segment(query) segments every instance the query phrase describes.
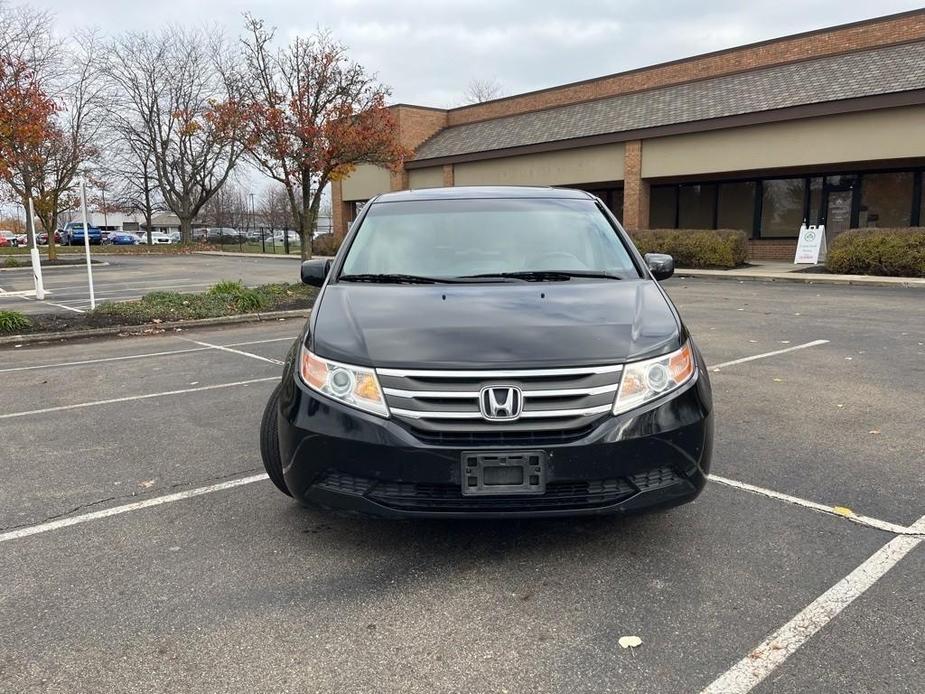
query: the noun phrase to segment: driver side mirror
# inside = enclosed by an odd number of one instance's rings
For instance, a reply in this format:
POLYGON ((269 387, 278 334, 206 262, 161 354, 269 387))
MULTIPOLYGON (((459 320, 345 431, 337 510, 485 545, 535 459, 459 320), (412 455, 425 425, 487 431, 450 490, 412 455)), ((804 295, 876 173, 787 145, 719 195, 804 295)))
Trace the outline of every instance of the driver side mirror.
POLYGON ((301 279, 302 283, 318 287, 322 286, 331 268, 332 264, 331 259, 325 258, 315 258, 303 262, 301 265, 301 279))
POLYGON ((671 255, 656 253, 648 253, 644 256, 648 267, 656 280, 661 281, 670 278, 674 272, 674 261, 671 255))

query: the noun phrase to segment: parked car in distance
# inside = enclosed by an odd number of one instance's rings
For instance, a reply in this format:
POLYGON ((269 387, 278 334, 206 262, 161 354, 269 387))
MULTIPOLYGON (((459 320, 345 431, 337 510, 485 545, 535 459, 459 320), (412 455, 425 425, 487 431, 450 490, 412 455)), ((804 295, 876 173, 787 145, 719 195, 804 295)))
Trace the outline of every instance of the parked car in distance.
POLYGON ((18 235, 11 231, 7 230, 0 230, 0 247, 18 247, 20 244, 18 235))
POLYGON ((273 233, 273 242, 280 245, 284 244, 287 236, 290 245, 300 245, 301 240, 297 232, 293 230, 281 231, 283 230, 278 230, 273 233))
MULTIPOLYGON (((155 231, 151 233, 151 237, 150 241, 151 245, 170 244, 174 242, 166 232, 155 231)), ((147 231, 144 234, 144 243, 148 243, 147 231)))
MULTIPOLYGON (((62 236, 67 238, 66 244, 71 246, 84 244, 84 227, 83 222, 68 222, 62 230, 62 236)), ((87 233, 87 237, 90 244, 97 245, 102 243, 102 231, 97 227, 89 226, 87 233)))
POLYGON ((135 245, 139 243, 137 236, 130 232, 111 232, 108 238, 108 243, 114 245, 135 245))
POLYGON ((660 283, 674 273, 672 256, 650 253, 643 258, 611 212, 594 195, 578 190, 517 187, 462 187, 387 193, 368 201, 334 260, 318 258, 301 263, 302 282, 321 287, 311 315, 291 349, 282 376, 265 409, 259 436, 266 472, 279 489, 304 503, 387 517, 454 518, 595 515, 671 507, 694 500, 707 483, 713 447, 713 406, 708 372, 695 342, 660 283))
POLYGON ((175 231, 166 232, 172 243, 177 244, 181 242, 182 237, 180 231, 174 230, 175 231))
MULTIPOLYGON (((48 245, 48 233, 43 231, 37 234, 36 241, 38 245, 48 245)), ((59 245, 66 245, 65 240, 65 236, 63 236, 61 230, 56 230, 54 234, 54 242, 59 245)))

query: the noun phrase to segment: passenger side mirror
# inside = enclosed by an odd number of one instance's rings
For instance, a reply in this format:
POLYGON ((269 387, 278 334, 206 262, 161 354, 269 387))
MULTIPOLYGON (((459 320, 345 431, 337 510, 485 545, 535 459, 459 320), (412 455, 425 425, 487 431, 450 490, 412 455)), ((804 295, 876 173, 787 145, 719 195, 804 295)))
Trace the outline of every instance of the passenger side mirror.
POLYGON ((329 258, 315 258, 303 262, 301 265, 301 281, 306 284, 318 287, 322 286, 330 270, 332 262, 329 258))
POLYGON ((648 267, 656 280, 661 281, 670 278, 674 272, 674 261, 671 255, 656 253, 648 253, 644 256, 648 267))

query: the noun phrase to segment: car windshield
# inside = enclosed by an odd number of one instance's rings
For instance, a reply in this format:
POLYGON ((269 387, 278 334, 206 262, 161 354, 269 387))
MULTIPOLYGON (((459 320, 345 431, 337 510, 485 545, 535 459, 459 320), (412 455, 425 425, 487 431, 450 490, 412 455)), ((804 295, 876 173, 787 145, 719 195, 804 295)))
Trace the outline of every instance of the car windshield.
POLYGON ((617 278, 640 278, 628 251, 605 216, 592 200, 557 198, 511 198, 507 199, 429 200, 374 203, 363 220, 343 265, 341 276, 410 275, 434 278, 452 278, 492 275, 543 273, 562 273, 610 275, 617 278))

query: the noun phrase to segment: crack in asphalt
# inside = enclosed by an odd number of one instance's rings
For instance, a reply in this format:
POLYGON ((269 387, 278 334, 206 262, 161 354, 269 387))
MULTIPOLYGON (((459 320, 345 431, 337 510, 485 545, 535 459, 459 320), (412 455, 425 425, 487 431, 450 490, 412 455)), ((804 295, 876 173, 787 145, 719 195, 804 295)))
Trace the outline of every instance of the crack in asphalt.
POLYGON ((172 491, 179 488, 196 486, 215 482, 263 470, 262 466, 249 468, 226 474, 188 481, 174 483, 165 487, 159 487, 144 491, 127 494, 116 495, 80 504, 68 510, 48 516, 40 520, 26 522, 9 526, 0 527, 0 533, 17 530, 57 520, 109 502, 149 496, 159 492, 172 491))

